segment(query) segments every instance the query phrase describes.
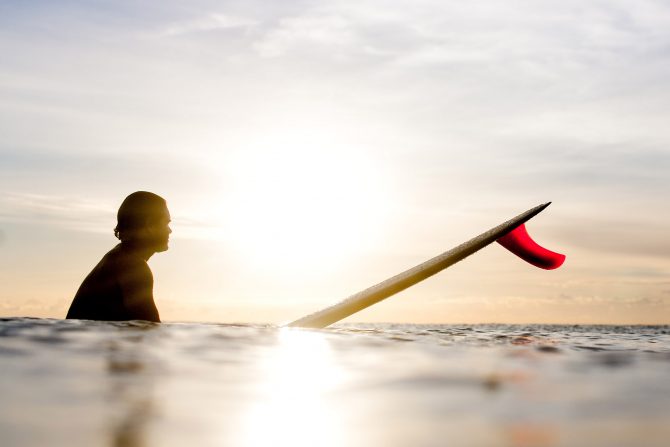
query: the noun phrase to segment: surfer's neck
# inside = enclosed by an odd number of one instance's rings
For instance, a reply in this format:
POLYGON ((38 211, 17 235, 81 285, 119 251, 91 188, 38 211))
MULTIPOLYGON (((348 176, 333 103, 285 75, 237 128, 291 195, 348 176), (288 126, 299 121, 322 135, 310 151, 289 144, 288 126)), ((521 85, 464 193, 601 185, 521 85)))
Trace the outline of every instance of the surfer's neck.
POLYGON ((156 252, 154 249, 143 244, 135 241, 124 241, 126 242, 121 242, 118 246, 120 250, 126 253, 138 256, 147 262, 156 252))

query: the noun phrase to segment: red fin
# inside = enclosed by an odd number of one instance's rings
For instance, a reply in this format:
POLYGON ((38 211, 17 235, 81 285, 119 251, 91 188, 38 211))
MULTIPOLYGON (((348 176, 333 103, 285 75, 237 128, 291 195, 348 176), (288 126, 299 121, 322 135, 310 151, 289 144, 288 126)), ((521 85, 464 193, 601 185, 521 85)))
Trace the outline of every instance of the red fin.
POLYGON ((497 242, 510 251, 529 263, 541 268, 549 270, 556 269, 562 265, 566 257, 565 255, 553 252, 540 246, 531 238, 526 229, 524 223, 504 236, 498 239, 497 242))

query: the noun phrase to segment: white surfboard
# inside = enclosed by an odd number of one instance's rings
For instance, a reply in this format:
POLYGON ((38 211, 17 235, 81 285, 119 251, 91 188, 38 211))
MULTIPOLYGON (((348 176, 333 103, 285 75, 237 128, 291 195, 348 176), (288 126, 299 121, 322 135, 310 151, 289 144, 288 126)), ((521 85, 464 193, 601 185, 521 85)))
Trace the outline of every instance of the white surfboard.
POLYGON ((323 328, 330 325, 412 286, 458 262, 492 243, 544 210, 551 202, 537 206, 489 230, 458 246, 414 267, 353 295, 339 303, 303 317, 288 324, 289 327, 315 328, 323 328))

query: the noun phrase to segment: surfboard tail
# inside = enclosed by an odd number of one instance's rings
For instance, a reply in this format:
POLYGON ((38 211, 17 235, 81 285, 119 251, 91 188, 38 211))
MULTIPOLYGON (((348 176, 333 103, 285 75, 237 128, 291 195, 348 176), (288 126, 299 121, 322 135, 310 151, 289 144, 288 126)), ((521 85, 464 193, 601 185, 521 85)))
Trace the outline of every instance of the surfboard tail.
POLYGON ((556 253, 541 246, 531 238, 524 224, 521 224, 504 236, 496 241, 508 250, 527 262, 537 267, 548 270, 552 270, 561 266, 564 262, 566 258, 565 254, 556 253))

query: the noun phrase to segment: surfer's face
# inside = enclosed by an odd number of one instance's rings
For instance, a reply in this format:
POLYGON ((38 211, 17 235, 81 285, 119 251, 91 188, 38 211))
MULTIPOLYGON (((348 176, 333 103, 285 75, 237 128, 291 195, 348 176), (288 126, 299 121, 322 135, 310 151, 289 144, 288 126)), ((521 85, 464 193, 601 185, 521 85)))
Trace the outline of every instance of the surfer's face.
POLYGON ((169 236, 172 231, 169 225, 171 221, 169 210, 165 207, 162 213, 155 218, 147 227, 147 233, 149 241, 153 249, 157 252, 162 252, 168 250, 169 236))

